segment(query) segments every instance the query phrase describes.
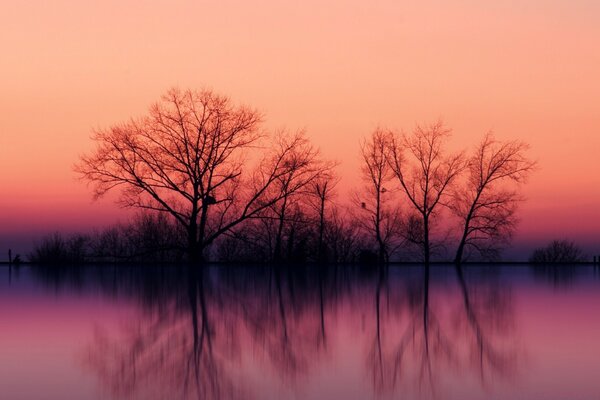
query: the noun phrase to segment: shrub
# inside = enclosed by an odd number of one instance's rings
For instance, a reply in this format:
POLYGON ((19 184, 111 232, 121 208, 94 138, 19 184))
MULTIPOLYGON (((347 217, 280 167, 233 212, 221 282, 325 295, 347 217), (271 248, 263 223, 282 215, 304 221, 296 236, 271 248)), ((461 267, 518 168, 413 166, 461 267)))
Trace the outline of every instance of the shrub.
POLYGON ((581 262, 586 261, 582 251, 575 243, 565 240, 555 240, 548 244, 547 246, 535 249, 529 260, 532 263, 562 263, 581 262))

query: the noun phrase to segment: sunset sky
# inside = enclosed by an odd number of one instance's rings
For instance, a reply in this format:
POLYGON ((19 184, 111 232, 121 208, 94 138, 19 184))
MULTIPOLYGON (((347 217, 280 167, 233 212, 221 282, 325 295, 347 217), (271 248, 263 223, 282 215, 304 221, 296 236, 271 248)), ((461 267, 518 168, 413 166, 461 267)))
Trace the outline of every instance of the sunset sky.
POLYGON ((569 238, 583 245, 588 253, 600 254, 600 3, 594 0, 444 1, 302 1, 119 1, 87 2, 58 0, 54 1, 3 2, 0 22, 0 261, 9 247, 25 254, 31 242, 45 232, 82 230, 109 224, 126 217, 109 199, 92 202, 90 189, 77 180, 72 168, 79 155, 91 149, 90 131, 140 115, 170 87, 211 88, 264 112, 267 128, 305 129, 325 156, 339 161, 343 193, 357 183, 359 140, 378 126, 410 131, 416 124, 441 119, 452 129, 454 146, 471 148, 488 129, 502 139, 522 139, 531 145, 530 154, 540 166, 523 190, 527 200, 520 209, 522 220, 514 247, 526 249, 554 238, 569 238))

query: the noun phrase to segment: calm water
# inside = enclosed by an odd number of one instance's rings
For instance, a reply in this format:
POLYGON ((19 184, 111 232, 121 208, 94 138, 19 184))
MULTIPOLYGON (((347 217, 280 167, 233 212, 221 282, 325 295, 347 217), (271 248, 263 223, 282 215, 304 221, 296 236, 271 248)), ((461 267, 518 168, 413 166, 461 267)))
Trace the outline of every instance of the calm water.
POLYGON ((507 267, 467 267, 461 272, 452 267, 432 267, 428 275, 423 267, 392 267, 385 276, 360 268, 301 268, 276 270, 268 268, 207 268, 203 273, 173 268, 125 268, 45 269, 0 267, 0 399, 220 399, 237 398, 276 399, 286 398, 307 399, 482 399, 600 399, 600 272, 592 267, 545 269, 507 267))

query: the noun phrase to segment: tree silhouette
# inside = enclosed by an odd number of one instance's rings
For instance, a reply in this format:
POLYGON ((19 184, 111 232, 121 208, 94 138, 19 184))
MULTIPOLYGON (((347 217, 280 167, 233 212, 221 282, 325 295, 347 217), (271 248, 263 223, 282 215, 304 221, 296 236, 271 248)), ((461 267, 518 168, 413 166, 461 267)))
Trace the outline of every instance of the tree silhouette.
POLYGON ((411 237, 422 249, 424 261, 428 265, 430 261, 431 247, 431 229, 432 219, 439 205, 443 203, 448 194, 450 188, 464 168, 465 164, 463 154, 461 153, 446 155, 444 145, 451 131, 444 127, 441 121, 426 127, 417 126, 411 135, 394 136, 388 149, 388 161, 396 178, 418 217, 418 221, 412 217, 411 232, 420 232, 421 238, 411 237))
MULTIPOLYGON (((268 199, 275 199, 252 220, 238 226, 229 233, 227 238, 218 244, 223 246, 220 256, 230 260, 236 258, 258 261, 264 261, 305 260, 309 254, 308 250, 319 224, 312 214, 316 200, 315 186, 332 173, 333 164, 321 160, 319 152, 309 141, 304 134, 302 132, 292 135, 279 135, 274 144, 274 149, 277 154, 288 154, 283 162, 288 171, 278 175, 264 195, 268 199)), ((280 161, 271 159, 272 164, 280 161)), ((326 195, 328 201, 330 196, 329 191, 326 195)))
POLYGON ((89 154, 82 156, 75 169, 82 178, 94 186, 94 194, 97 199, 112 189, 120 188, 120 203, 124 206, 153 210, 171 215, 186 232, 189 258, 193 261, 202 260, 205 249, 221 235, 248 218, 254 217, 289 193, 273 190, 274 184, 292 173, 297 174, 307 166, 311 154, 299 154, 295 147, 299 138, 284 142, 267 154, 253 173, 248 173, 245 167, 248 161, 247 150, 258 147, 264 135, 259 130, 262 117, 256 110, 232 104, 229 98, 218 95, 209 90, 199 91, 171 89, 151 108, 146 116, 97 131, 92 136, 98 147, 89 154))
POLYGON ((360 212, 358 219, 364 231, 374 238, 377 245, 377 257, 379 265, 387 261, 394 244, 398 244, 402 223, 400 210, 397 205, 391 206, 391 186, 394 175, 386 156, 387 150, 393 142, 393 137, 391 133, 377 128, 369 138, 361 143, 361 156, 362 160, 361 173, 364 184, 363 193, 354 195, 354 201, 360 212))
POLYGON ((317 232, 316 249, 316 260, 320 263, 327 261, 326 229, 329 225, 329 217, 330 213, 327 206, 332 202, 332 199, 335 195, 335 188, 340 179, 334 176, 332 171, 323 174, 311 183, 309 190, 310 195, 309 204, 316 216, 316 226, 317 232))
POLYGON ((580 247, 579 247, 573 242, 566 240, 555 240, 545 246, 535 249, 529 260, 530 263, 548 264, 553 263, 569 263, 586 261, 586 259, 580 247))
POLYGON ((343 263, 355 261, 357 250, 360 246, 361 240, 360 227, 356 220, 348 216, 346 212, 342 211, 340 207, 334 207, 331 212, 330 218, 325 230, 325 240, 331 253, 331 260, 336 263, 343 263))
POLYGON ((276 146, 281 154, 286 153, 285 165, 287 170, 276 177, 271 188, 273 193, 270 198, 278 198, 270 208, 270 217, 275 220, 274 251, 273 258, 276 262, 283 260, 283 249, 284 233, 287 227, 288 259, 294 243, 295 223, 304 218, 304 214, 301 210, 302 197, 306 196, 310 190, 310 185, 314 184, 318 178, 328 174, 333 165, 321 162, 318 150, 314 148, 303 134, 299 133, 290 138, 283 137, 279 139, 276 146))
POLYGON ((518 141, 501 142, 496 140, 492 134, 488 132, 467 162, 468 175, 465 184, 456 190, 449 205, 451 210, 461 220, 462 230, 454 261, 459 264, 463 259, 465 249, 472 248, 486 258, 495 258, 501 245, 509 239, 516 226, 515 212, 518 204, 522 199, 516 190, 507 188, 506 183, 523 183, 535 166, 535 162, 528 159, 525 154, 528 147, 525 143, 518 141))

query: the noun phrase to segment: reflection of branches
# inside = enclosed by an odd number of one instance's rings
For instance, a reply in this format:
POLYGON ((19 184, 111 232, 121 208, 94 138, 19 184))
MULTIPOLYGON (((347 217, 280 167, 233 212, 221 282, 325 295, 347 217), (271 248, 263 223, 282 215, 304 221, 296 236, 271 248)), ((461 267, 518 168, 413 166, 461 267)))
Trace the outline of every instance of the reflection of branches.
MULTIPOLYGON (((381 311, 380 307, 381 299, 381 291, 384 281, 384 274, 380 272, 375 294, 375 305, 376 327, 376 335, 375 342, 369 356, 369 362, 372 366, 373 381, 375 389, 378 392, 382 391, 385 386, 386 382, 382 351, 381 338, 381 311)), ((380 271, 384 271, 381 268, 380 271)))
POLYGON ((490 296, 484 303, 485 308, 482 313, 477 311, 469 292, 461 266, 457 265, 456 270, 462 293, 465 311, 469 326, 475 338, 475 347, 474 352, 477 356, 479 370, 482 383, 485 383, 485 368, 489 366, 490 374, 506 375, 514 369, 516 360, 514 352, 507 351, 496 346, 492 339, 494 334, 500 331, 507 323, 505 320, 507 315, 506 310, 506 301, 503 303, 498 291, 494 292, 490 291, 490 296), (485 322, 488 322, 489 327, 486 331, 485 322), (493 320, 481 320, 486 317, 493 320))
POLYGON ((582 268, 576 265, 570 265, 534 264, 530 267, 532 270, 535 278, 545 281, 551 284, 556 288, 569 286, 573 284, 582 272, 582 268))
POLYGON ((452 341, 447 339, 443 334, 443 326, 432 311, 430 307, 430 265, 425 265, 423 289, 422 323, 423 339, 419 372, 418 377, 419 389, 421 389, 426 378, 429 389, 434 393, 435 386, 434 367, 439 367, 439 363, 444 362, 448 364, 452 362, 454 356, 452 341))
MULTIPOLYGON (((469 291, 461 269, 457 267, 460 288, 461 302, 464 307, 464 312, 454 315, 450 312, 451 308, 432 302, 429 268, 424 267, 422 286, 409 285, 405 302, 396 302, 390 306, 394 311, 386 315, 381 306, 382 292, 387 282, 382 278, 378 280, 375 292, 375 336, 367 359, 372 375, 375 392, 381 395, 399 390, 405 393, 416 390, 414 395, 435 397, 440 391, 440 377, 450 371, 469 371, 471 366, 476 368, 484 387, 488 379, 495 376, 507 376, 514 370, 517 359, 515 351, 503 345, 502 334, 510 333, 508 292, 500 292, 497 287, 478 292, 484 296, 473 297, 469 291), (460 327, 464 326, 474 339, 459 329, 449 329, 448 323, 460 327), (401 307, 407 307, 406 318, 394 319, 394 314, 400 316, 401 307)), ((446 296, 443 303, 450 304, 446 296)))
POLYGON ((496 378, 509 376, 516 368, 516 352, 511 343, 513 333, 511 292, 495 282, 471 282, 462 270, 456 270, 458 281, 438 280, 435 267, 417 269, 418 275, 413 277, 411 270, 379 269, 379 277, 371 270, 349 268, 312 270, 276 267, 272 268, 208 268, 196 271, 180 270, 173 274, 163 270, 144 269, 144 274, 123 272, 117 276, 114 270, 104 268, 79 270, 73 273, 79 280, 69 276, 68 271, 52 276, 52 271, 35 275, 59 291, 69 282, 83 291, 92 282, 112 297, 134 296, 137 307, 134 316, 117 333, 99 329, 89 347, 85 363, 100 379, 103 387, 115 398, 194 398, 199 399, 230 398, 247 398, 266 381, 266 385, 284 385, 285 390, 298 391, 327 355, 364 343, 368 348, 366 367, 376 395, 386 396, 401 393, 408 398, 431 397, 453 390, 445 385, 449 377, 454 384, 481 378, 484 389, 496 378), (360 327, 361 315, 374 317, 369 336, 362 336, 360 327), (345 328, 353 329, 351 343, 336 340, 345 328), (255 376, 257 366, 265 375, 255 376), (363 295, 372 300, 365 303, 363 295))
MULTIPOLYGON (((369 363, 372 368, 373 380, 376 392, 382 394, 388 392, 393 392, 398 383, 415 381, 420 392, 425 386, 433 392, 435 379, 434 372, 435 363, 449 360, 452 354, 451 343, 442 333, 442 326, 430 309, 429 296, 429 268, 425 268, 422 290, 410 291, 407 304, 409 309, 408 319, 400 336, 393 336, 387 340, 383 340, 383 330, 384 324, 382 323, 380 302, 383 279, 381 275, 377 285, 375 302, 376 306, 376 336, 373 347, 368 356, 369 363)), ((390 332, 400 331, 400 327, 391 327, 390 332)), ((386 322, 392 322, 389 317, 386 322)))
POLYGON ((336 269, 319 269, 317 275, 308 270, 237 268, 218 269, 209 267, 203 270, 147 267, 142 270, 131 268, 100 268, 34 269, 35 276, 52 289, 63 291, 68 284, 80 291, 97 290, 120 301, 133 299, 137 309, 132 317, 117 333, 99 329, 87 349, 86 367, 97 375, 106 389, 115 397, 136 398, 249 398, 243 385, 250 387, 242 378, 255 379, 243 363, 250 361, 284 381, 294 381, 308 374, 327 349, 328 318, 336 315, 336 305, 349 297, 343 294, 357 283, 355 274, 336 269))
POLYGON ((201 399, 238 398, 241 390, 236 385, 232 370, 233 361, 227 351, 223 351, 223 343, 213 343, 214 328, 211 324, 205 296, 204 283, 201 275, 197 280, 193 272, 188 293, 190 323, 187 316, 178 311, 174 302, 158 312, 152 312, 141 317, 139 321, 125 326, 121 337, 113 340, 99 330, 89 350, 87 362, 90 368, 97 372, 104 384, 116 397, 129 398, 192 398, 201 399), (192 336, 188 334, 190 325, 192 329, 192 336))
POLYGON ((320 322, 320 334, 318 337, 317 345, 321 344, 326 348, 326 336, 325 313, 325 309, 324 290, 323 285, 324 287, 324 277, 321 269, 320 268, 319 279, 319 300, 320 322))
POLYGON ((264 292, 253 300, 258 303, 244 309, 243 321, 247 326, 252 340, 264 353, 269 363, 280 377, 286 380, 295 381, 298 376, 304 375, 309 371, 309 367, 316 362, 325 341, 325 295, 323 287, 322 276, 318 277, 321 281, 314 288, 319 290, 312 299, 306 296, 306 290, 302 290, 299 295, 294 287, 294 278, 290 275, 284 276, 281 269, 277 267, 271 270, 267 295, 264 292), (319 307, 320 312, 316 312, 315 307, 319 307))

